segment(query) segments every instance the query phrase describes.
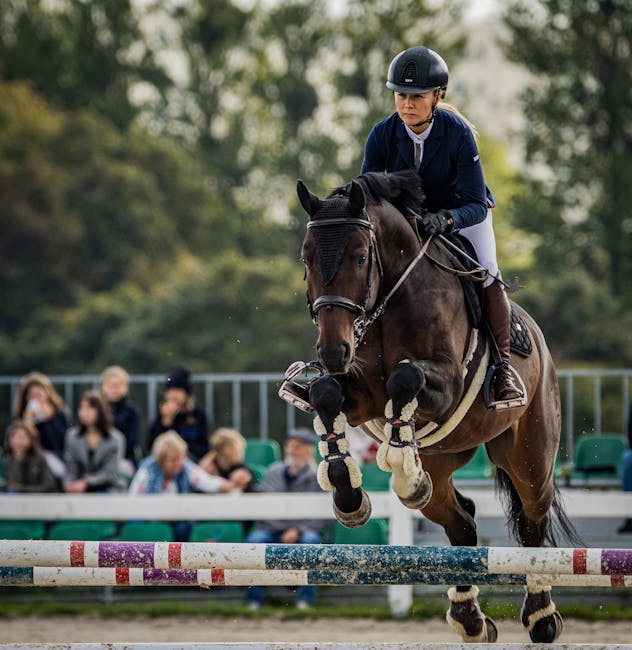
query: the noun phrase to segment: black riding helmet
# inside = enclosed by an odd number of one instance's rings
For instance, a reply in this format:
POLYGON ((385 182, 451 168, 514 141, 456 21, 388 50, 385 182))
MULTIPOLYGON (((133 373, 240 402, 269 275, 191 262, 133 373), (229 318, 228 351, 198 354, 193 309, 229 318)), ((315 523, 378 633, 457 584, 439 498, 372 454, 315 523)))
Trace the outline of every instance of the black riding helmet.
POLYGON ((392 91, 405 94, 419 94, 441 88, 443 96, 447 87, 449 74, 447 65, 440 55, 425 46, 415 46, 400 52, 392 61, 389 67, 386 85, 392 91))

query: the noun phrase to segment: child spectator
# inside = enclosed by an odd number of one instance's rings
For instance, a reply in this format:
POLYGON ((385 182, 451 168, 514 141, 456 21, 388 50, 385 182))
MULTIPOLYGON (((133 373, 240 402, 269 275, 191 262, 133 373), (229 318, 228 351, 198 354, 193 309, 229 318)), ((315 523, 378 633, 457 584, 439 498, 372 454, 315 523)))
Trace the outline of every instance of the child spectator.
MULTIPOLYGON (((142 461, 129 487, 129 494, 186 494, 194 491, 211 493, 228 492, 236 488, 233 483, 218 476, 213 476, 207 473, 187 457, 187 444, 176 431, 167 431, 157 436, 152 446, 151 456, 142 461)), ((192 524, 188 521, 173 522, 175 541, 186 541, 189 536, 192 524)))
POLYGON ((74 493, 114 491, 121 488, 118 472, 119 461, 122 457, 124 446, 122 434, 110 426, 110 412, 97 391, 86 391, 80 401, 78 411, 79 425, 68 430, 66 440, 66 492, 74 493))
MULTIPOLYGON (((31 372, 24 376, 19 383, 14 404, 13 418, 24 420, 34 425, 37 429, 41 446, 45 450, 52 452, 59 461, 63 460, 64 454, 65 435, 69 425, 68 410, 63 400, 55 390, 49 378, 40 372, 31 372)), ((63 471, 63 467, 56 472, 63 471)))
MULTIPOLYGON (((284 448, 284 460, 270 466, 266 476, 258 487, 258 492, 321 492, 318 482, 315 458, 315 435, 305 427, 289 431, 284 448)), ((321 543, 321 535, 328 525, 328 521, 308 519, 302 520, 266 520, 257 523, 253 531, 247 536, 246 541, 250 543, 317 544, 321 543)), ((304 610, 314 604, 316 596, 316 587, 312 585, 304 585, 297 588, 297 607, 304 610)), ((248 605, 253 610, 260 608, 264 601, 264 588, 259 586, 248 587, 248 605)))
POLYGON ((138 445, 140 414, 138 407, 128 399, 129 383, 129 376, 125 369, 117 365, 106 367, 101 376, 100 389, 103 398, 110 407, 113 426, 124 435, 126 444, 124 457, 134 463, 134 448, 138 445))
POLYGON ((208 425, 206 413, 196 405, 190 373, 186 368, 175 368, 168 375, 165 388, 165 397, 159 408, 159 414, 150 428, 148 436, 148 444, 151 446, 158 435, 168 430, 175 430, 187 444, 189 455, 196 463, 208 450, 208 425))
POLYGON ((23 420, 14 420, 6 430, 4 447, 5 451, 3 460, 6 483, 6 491, 10 493, 40 493, 57 491, 57 483, 40 448, 37 430, 31 423, 23 420))
POLYGON ((250 492, 254 491, 256 480, 252 471, 246 466, 244 461, 246 441, 238 431, 228 428, 219 428, 210 436, 210 451, 200 460, 199 465, 208 474, 228 479, 238 488, 244 492, 250 492))

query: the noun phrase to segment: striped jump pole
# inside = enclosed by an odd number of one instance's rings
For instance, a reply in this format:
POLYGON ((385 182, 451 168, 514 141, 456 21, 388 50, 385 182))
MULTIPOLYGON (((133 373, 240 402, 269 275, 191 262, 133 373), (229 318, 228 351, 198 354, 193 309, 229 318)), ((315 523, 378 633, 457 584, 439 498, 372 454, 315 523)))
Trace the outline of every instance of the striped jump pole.
POLYGON ((343 570, 352 568, 357 571, 416 571, 507 574, 607 575, 632 575, 632 549, 537 548, 507 547, 435 547, 360 545, 312 545, 140 542, 29 540, 0 540, 0 566, 30 567, 34 566, 108 568, 149 568, 283 570, 343 570))
POLYGON ((608 575, 485 574, 435 572, 376 572, 297 570, 269 570, 192 569, 41 567, 0 567, 0 587, 40 586, 44 587, 79 586, 153 586, 192 587, 272 585, 287 586, 320 585, 502 585, 597 587, 632 587, 632 576, 608 575))

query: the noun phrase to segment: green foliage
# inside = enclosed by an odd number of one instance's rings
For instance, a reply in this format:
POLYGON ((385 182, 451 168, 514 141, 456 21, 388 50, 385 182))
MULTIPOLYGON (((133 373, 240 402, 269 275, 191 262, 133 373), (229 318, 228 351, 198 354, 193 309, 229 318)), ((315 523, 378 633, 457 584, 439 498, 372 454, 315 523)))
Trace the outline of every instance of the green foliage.
POLYGON ((3 0, 0 7, 0 78, 6 80, 29 80, 34 89, 56 107, 62 109, 90 109, 108 117, 119 127, 124 127, 131 123, 139 109, 131 102, 130 92, 134 84, 142 81, 159 94, 169 85, 168 77, 158 66, 148 43, 144 40, 138 18, 130 0, 60 0, 56 2, 41 0, 3 0))
MULTIPOLYGON (((527 67, 536 78, 525 93, 524 105, 529 124, 526 142, 529 162, 550 168, 544 182, 551 200, 549 215, 554 226, 546 230, 562 242, 568 256, 579 257, 579 264, 596 272, 603 281, 603 290, 611 292, 621 304, 629 309, 632 304, 632 291, 628 279, 632 271, 632 186, 629 181, 632 170, 632 134, 629 129, 632 118, 632 71, 629 60, 632 43, 632 14, 628 0, 577 1, 541 0, 536 1, 514 0, 505 10, 505 21, 511 31, 511 40, 505 49, 509 57, 527 67)), ((543 252, 547 258, 556 257, 547 250, 551 242, 544 241, 543 252)), ((560 248, 560 241, 552 245, 560 248)))
POLYGON ((3 365, 11 367, 19 364, 65 372, 99 371, 103 367, 120 359, 137 372, 163 372, 166 366, 184 363, 195 372, 236 372, 282 370, 295 358, 311 358, 314 337, 305 306, 305 292, 300 264, 284 256, 249 259, 235 252, 228 252, 207 263, 188 255, 176 259, 162 277, 156 278, 149 291, 128 282, 107 293, 86 293, 73 309, 45 309, 20 332, 16 342, 19 358, 9 349, 4 351, 3 365), (59 338, 60 326, 65 335, 59 338))

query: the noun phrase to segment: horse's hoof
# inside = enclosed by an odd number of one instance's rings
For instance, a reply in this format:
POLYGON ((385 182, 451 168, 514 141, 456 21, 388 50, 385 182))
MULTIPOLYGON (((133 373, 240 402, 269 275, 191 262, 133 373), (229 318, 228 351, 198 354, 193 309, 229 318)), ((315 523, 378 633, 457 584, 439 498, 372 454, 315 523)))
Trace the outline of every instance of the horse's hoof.
POLYGON ((489 616, 485 615, 485 623, 487 634, 486 643, 496 643, 498 636, 498 631, 496 626, 493 620, 489 616))
POLYGON ((344 526, 348 528, 355 528, 364 525, 370 518, 372 509, 370 500, 367 493, 361 488, 362 500, 359 508, 351 512, 344 512, 338 508, 334 499, 333 508, 336 519, 344 526))
POLYGON ((445 615, 448 623, 460 636, 465 643, 495 643, 498 636, 496 625, 491 618, 483 614, 477 601, 479 591, 477 586, 471 586, 467 592, 458 591, 453 587, 448 590, 448 595, 450 602, 450 607, 445 615))
POLYGON ((538 620, 529 631, 529 635, 533 643, 552 643, 559 637, 563 630, 563 620, 560 614, 556 611, 550 615, 538 620))
POLYGON ((410 495, 406 497, 398 496, 402 504, 411 509, 422 509, 426 507, 432 497, 433 489, 432 479, 427 472, 423 471, 418 484, 414 492, 410 495))

